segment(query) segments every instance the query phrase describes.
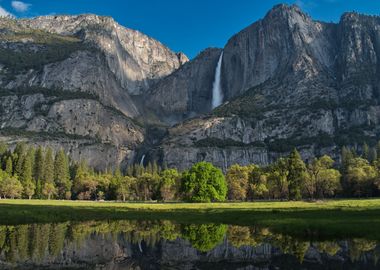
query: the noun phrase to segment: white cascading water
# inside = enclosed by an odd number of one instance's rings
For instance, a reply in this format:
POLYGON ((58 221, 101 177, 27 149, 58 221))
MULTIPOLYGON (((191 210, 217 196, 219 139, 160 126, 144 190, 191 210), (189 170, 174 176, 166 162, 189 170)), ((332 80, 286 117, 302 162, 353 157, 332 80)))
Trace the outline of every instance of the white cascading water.
POLYGON ((220 56, 216 67, 214 80, 213 84, 212 97, 212 109, 216 108, 217 107, 222 104, 223 100, 223 95, 221 87, 221 71, 223 55, 223 51, 220 56))
POLYGON ((143 166, 144 164, 145 154, 144 154, 141 159, 140 161, 140 165, 143 166))

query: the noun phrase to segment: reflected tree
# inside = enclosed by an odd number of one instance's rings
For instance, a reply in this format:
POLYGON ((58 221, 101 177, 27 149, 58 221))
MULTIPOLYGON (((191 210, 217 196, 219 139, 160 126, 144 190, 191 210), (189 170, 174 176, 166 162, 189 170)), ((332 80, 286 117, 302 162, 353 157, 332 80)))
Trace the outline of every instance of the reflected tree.
POLYGON ((224 238, 227 231, 227 225, 209 224, 203 224, 197 225, 196 223, 191 225, 186 225, 183 227, 182 234, 183 238, 188 240, 194 248, 202 252, 206 252, 212 249, 222 242, 224 238))

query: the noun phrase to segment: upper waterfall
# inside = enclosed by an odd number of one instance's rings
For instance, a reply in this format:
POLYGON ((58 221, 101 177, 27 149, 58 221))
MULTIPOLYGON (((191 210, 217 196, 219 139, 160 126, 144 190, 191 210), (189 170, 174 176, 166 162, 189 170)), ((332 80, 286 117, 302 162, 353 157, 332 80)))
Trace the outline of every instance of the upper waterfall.
POLYGON ((220 56, 216 67, 214 80, 213 84, 212 97, 212 109, 222 104, 223 100, 223 95, 221 87, 221 71, 223 55, 223 51, 220 56))

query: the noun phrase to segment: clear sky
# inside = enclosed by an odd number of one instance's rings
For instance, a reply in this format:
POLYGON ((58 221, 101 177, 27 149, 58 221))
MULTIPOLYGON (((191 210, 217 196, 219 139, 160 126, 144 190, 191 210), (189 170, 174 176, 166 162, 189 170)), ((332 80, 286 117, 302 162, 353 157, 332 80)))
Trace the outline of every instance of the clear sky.
POLYGON ((296 0, 292 1, 260 0, 24 0, 20 1, 0 0, 0 15, 8 12, 17 17, 31 17, 40 15, 59 14, 71 14, 92 13, 111 16, 122 25, 142 32, 157 39, 175 51, 182 51, 191 58, 195 56, 202 50, 208 47, 222 47, 232 35, 254 22, 263 17, 272 6, 279 3, 297 4, 306 12, 316 19, 326 21, 338 21, 342 13, 346 11, 355 11, 369 14, 380 15, 380 0, 296 0))

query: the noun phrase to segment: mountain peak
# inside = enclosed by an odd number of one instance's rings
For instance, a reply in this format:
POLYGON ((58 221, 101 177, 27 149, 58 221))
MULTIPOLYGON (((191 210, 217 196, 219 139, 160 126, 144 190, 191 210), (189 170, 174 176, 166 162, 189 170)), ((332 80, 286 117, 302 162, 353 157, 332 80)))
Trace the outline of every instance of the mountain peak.
POLYGON ((311 21, 312 21, 312 18, 304 12, 303 12, 299 6, 295 5, 279 4, 280 5, 276 5, 265 15, 264 20, 265 21, 281 20, 285 20, 289 22, 311 21))

